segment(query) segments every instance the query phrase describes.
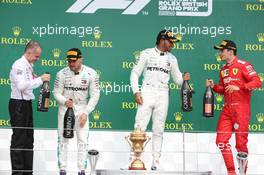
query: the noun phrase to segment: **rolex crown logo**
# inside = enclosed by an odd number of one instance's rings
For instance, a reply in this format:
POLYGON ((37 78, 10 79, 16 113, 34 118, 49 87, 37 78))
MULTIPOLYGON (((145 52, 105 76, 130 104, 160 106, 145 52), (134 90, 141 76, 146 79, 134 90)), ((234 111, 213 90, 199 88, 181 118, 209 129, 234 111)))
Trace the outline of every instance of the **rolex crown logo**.
MULTIPOLYGON (((258 40, 261 44, 262 43, 264 42, 264 33, 259 33, 257 34, 258 40)), ((264 0, 263 1, 264 3, 264 0)))
POLYGON ((94 38, 96 39, 100 39, 102 34, 99 30, 98 32, 94 33, 94 38))
POLYGON ((52 51, 54 58, 59 58, 61 51, 60 49, 56 48, 52 50, 52 51))
POLYGON ((134 51, 133 54, 135 59, 138 60, 140 56, 140 51, 134 51))
POLYGON ((183 37, 183 35, 181 34, 176 34, 175 36, 178 41, 181 41, 183 37))
POLYGON ((12 28, 13 33, 15 37, 19 36, 21 32, 22 29, 20 27, 16 26, 12 28))
POLYGON ((256 114, 256 117, 259 123, 263 123, 264 119, 264 114, 263 113, 260 113, 256 114))
POLYGON ((216 55, 215 53, 216 59, 217 62, 221 62, 221 59, 219 54, 217 53, 216 55))
POLYGON ((180 122, 182 120, 183 114, 180 112, 176 112, 172 115, 174 115, 176 122, 180 122))
POLYGON ((264 3, 264 0, 259 0, 259 2, 264 3))
POLYGON ((261 81, 262 83, 264 79, 264 74, 263 73, 259 73, 258 75, 261 81))
POLYGON ((96 111, 92 112, 94 120, 99 120, 100 118, 101 112, 97 110, 94 110, 96 111))
POLYGON ((222 102, 223 98, 223 96, 219 94, 216 94, 216 101, 218 102, 222 102))

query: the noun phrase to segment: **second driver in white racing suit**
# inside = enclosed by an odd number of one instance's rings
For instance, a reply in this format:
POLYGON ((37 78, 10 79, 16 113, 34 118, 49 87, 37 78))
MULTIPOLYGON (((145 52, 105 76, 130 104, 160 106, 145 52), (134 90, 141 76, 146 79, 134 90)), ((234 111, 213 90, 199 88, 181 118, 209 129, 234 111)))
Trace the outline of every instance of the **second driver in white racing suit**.
MULTIPOLYGON (((153 158, 151 170, 157 170, 159 165, 159 159, 161 151, 163 136, 165 122, 167 115, 169 99, 169 90, 168 83, 171 75, 175 83, 181 85, 183 81, 183 76, 179 69, 176 57, 170 53, 174 43, 178 40, 174 36, 172 32, 168 30, 162 30, 157 37, 156 47, 154 48, 146 49, 141 52, 140 57, 137 62, 134 66, 131 73, 130 80, 136 103, 138 104, 138 107, 135 119, 135 123, 134 127, 145 131, 150 120, 151 115, 152 117, 152 154, 153 158), (142 73, 144 78, 141 90, 139 88, 138 80, 142 73)), ((183 75, 189 80, 189 72, 183 75)))
POLYGON ((59 104, 58 119, 58 159, 59 163, 60 175, 66 175, 67 159, 67 150, 69 139, 63 137, 64 123, 64 116, 66 111, 68 107, 73 107, 75 115, 75 125, 74 130, 76 130, 77 143, 78 153, 77 164, 79 171, 79 175, 85 175, 86 164, 87 160, 87 149, 88 139, 89 121, 88 119, 89 115, 94 109, 99 99, 100 94, 98 78, 96 71, 89 67, 82 64, 82 57, 81 53, 79 49, 74 48, 67 51, 68 66, 58 72, 56 78, 54 86, 54 96, 56 100, 59 104))

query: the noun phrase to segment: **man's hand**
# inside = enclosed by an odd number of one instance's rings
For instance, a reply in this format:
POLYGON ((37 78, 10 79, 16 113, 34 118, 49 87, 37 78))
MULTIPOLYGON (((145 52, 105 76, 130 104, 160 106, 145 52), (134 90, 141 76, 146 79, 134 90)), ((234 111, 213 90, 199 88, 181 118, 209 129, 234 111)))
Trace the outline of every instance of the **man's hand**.
POLYGON ((183 74, 183 79, 186 80, 190 80, 190 73, 186 72, 184 73, 183 74))
POLYGON ((137 92, 133 95, 135 96, 135 100, 137 104, 142 105, 143 104, 143 100, 139 92, 137 92))
POLYGON ((79 118, 80 127, 83 128, 85 124, 87 121, 87 115, 83 113, 82 113, 79 118))
POLYGON ((66 100, 65 105, 68 109, 69 107, 72 108, 73 108, 73 101, 71 100, 66 100))
POLYGON ((214 83, 212 79, 206 79, 206 87, 211 86, 212 89, 214 85, 214 83))
POLYGON ((233 85, 229 85, 225 87, 225 91, 231 93, 235 91, 239 91, 241 89, 237 86, 233 85))
POLYGON ((50 74, 44 74, 40 76, 42 81, 44 82, 45 81, 50 81, 50 74))

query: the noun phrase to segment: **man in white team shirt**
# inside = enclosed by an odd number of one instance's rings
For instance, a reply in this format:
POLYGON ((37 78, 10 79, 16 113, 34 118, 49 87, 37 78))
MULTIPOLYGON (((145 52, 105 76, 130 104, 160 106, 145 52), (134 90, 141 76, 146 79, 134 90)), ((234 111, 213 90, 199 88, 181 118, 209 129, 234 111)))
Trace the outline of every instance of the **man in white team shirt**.
POLYGON ((33 93, 33 89, 37 88, 45 81, 50 81, 50 74, 44 74, 38 77, 34 73, 33 68, 33 64, 38 61, 42 51, 41 47, 39 43, 31 40, 26 46, 22 57, 15 61, 10 72, 11 90, 11 95, 9 103, 9 107, 10 121, 12 128, 13 133, 11 138, 10 155, 11 162, 12 168, 12 175, 33 175, 33 146, 34 140, 33 117, 32 100, 36 99, 33 93))
POLYGON ((167 115, 169 98, 169 90, 168 83, 171 75, 175 83, 181 85, 183 81, 183 78, 189 80, 190 78, 189 73, 182 74, 179 69, 178 65, 177 60, 170 52, 173 47, 174 43, 178 41, 174 35, 170 30, 162 30, 158 34, 156 42, 156 47, 143 50, 140 54, 140 57, 137 62, 133 68, 131 73, 130 80, 136 103, 138 104, 137 114, 136 114, 134 127, 145 131, 152 115, 153 126, 152 127, 152 153, 153 159, 151 169, 153 170, 157 170, 159 165, 159 158, 161 154, 162 141, 163 139, 164 126, 167 115), (139 89, 138 80, 142 73, 144 78, 141 90, 139 89))
POLYGON ((74 109, 75 117, 75 123, 74 130, 76 130, 77 143, 78 151, 78 160, 77 165, 79 170, 78 175, 85 175, 86 164, 87 160, 87 149, 88 139, 89 119, 89 115, 94 109, 99 99, 100 94, 98 78, 97 74, 95 70, 89 67, 82 64, 83 60, 81 51, 77 48, 71 48, 67 52, 68 67, 64 68, 58 72, 56 78, 54 86, 54 98, 58 101, 59 105, 58 118, 58 157, 59 163, 60 175, 66 175, 67 161, 67 150, 69 139, 63 137, 64 121, 64 116, 66 111, 68 107, 72 107, 74 109))

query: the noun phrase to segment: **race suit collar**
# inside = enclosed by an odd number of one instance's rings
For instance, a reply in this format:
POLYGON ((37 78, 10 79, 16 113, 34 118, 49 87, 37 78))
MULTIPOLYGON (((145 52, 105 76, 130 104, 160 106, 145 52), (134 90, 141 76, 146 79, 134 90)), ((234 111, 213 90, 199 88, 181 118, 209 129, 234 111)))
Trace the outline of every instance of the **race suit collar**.
POLYGON ((154 48, 157 53, 161 56, 163 56, 167 54, 167 52, 163 52, 161 51, 156 47, 154 48))
POLYGON ((232 62, 225 64, 228 66, 230 66, 236 63, 237 63, 238 59, 236 56, 235 56, 232 62))
POLYGON ((27 65, 30 69, 33 73, 33 68, 34 64, 29 62, 25 56, 23 54, 22 58, 27 65))
POLYGON ((74 75, 78 75, 82 72, 83 68, 83 64, 78 72, 76 72, 72 71, 74 75))

